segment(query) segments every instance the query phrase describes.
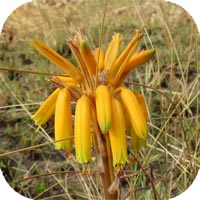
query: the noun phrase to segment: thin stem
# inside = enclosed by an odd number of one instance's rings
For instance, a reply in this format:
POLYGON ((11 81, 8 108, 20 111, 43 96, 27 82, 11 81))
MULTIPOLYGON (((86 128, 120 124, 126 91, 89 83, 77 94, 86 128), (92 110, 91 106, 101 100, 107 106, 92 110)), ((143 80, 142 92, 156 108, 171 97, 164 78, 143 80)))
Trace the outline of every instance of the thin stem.
POLYGON ((109 136, 107 135, 103 135, 100 130, 97 122, 96 115, 96 109, 93 103, 91 102, 93 116, 94 128, 94 136, 93 134, 94 139, 96 154, 101 156, 101 158, 97 158, 102 160, 102 162, 98 162, 97 160, 98 166, 98 170, 102 181, 105 200, 116 199, 118 195, 116 191, 114 194, 110 194, 108 191, 109 187, 110 187, 114 180, 114 173, 112 165, 112 157, 110 143, 109 136))
POLYGON ((32 147, 27 147, 25 148, 12 151, 0 154, 0 157, 8 156, 16 153, 20 153, 24 151, 30 150, 43 147, 44 146, 52 144, 58 142, 66 140, 73 138, 75 137, 69 137, 67 138, 55 141, 43 143, 38 145, 30 146, 32 147))
MULTIPOLYGON (((101 26, 101 30, 99 42, 99 49, 101 48, 103 36, 103 31, 105 20, 106 13, 107 9, 108 0, 106 0, 104 10, 102 21, 101 26)), ((97 87, 98 79, 98 71, 99 57, 100 51, 99 51, 97 61, 96 76, 95 85, 95 89, 97 87)))
POLYGON ((110 174, 111 183, 114 181, 115 177, 114 178, 114 173, 113 169, 114 169, 112 165, 112 156, 110 142, 109 135, 107 134, 105 135, 106 141, 106 145, 108 157, 109 170, 110 174))
POLYGON ((10 68, 0 67, 0 71, 5 71, 9 72, 13 71, 11 72, 26 73, 31 74, 44 75, 53 76, 57 76, 70 77, 68 75, 64 74, 59 74, 51 73, 41 72, 31 71, 27 70, 17 69, 10 68))
MULTIPOLYGON (((35 175, 24 178, 19 179, 16 181, 21 182, 37 178, 42 177, 57 175, 66 174, 72 173, 70 174, 80 173, 81 175, 82 171, 83 170, 78 170, 74 171, 73 169, 73 171, 68 170, 62 171, 48 173, 40 174, 35 175)), ((95 173, 100 173, 97 171, 93 170, 90 172, 95 173)))
MULTIPOLYGON (((101 138, 97 141, 102 143, 103 144, 99 145, 101 148, 100 150, 102 158, 104 170, 102 173, 100 173, 101 178, 103 186, 104 193, 105 199, 106 200, 108 200, 113 199, 113 200, 117 199, 118 194, 117 191, 116 191, 111 194, 108 190, 112 183, 111 179, 114 179, 110 177, 114 177, 113 170, 111 170, 109 162, 110 156, 108 153, 108 149, 106 143, 106 138, 104 137, 105 138, 99 137, 101 138)), ((103 135, 102 133, 101 135, 103 135)))

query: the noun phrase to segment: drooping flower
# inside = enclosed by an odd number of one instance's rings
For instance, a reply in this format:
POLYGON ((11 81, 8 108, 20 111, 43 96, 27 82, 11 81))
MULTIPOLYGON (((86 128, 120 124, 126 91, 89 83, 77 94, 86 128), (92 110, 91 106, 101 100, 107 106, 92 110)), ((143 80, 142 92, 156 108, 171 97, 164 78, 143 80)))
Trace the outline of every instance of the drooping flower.
POLYGON ((147 125, 147 121, 144 114, 142 109, 143 105, 141 106, 136 97, 134 93, 130 90, 126 88, 122 88, 121 91, 120 96, 122 100, 124 106, 127 113, 133 129, 137 136, 146 140, 148 130, 147 125))
MULTIPOLYGON (((134 130, 132 126, 131 127, 131 134, 130 132, 131 138, 131 146, 134 151, 138 152, 142 147, 146 146, 146 139, 139 137, 134 130)), ((141 110, 145 118, 144 124, 145 123, 147 123, 148 117, 147 108, 144 96, 139 93, 135 91, 133 91, 134 94, 139 104, 141 110)))
POLYGON ((91 120, 91 116, 90 103, 89 98, 85 95, 83 95, 77 102, 76 106, 75 117, 75 126, 74 130, 75 136, 75 144, 76 158, 77 162, 81 163, 82 164, 86 163, 87 164, 91 162, 91 150, 90 152, 91 144, 91 125, 90 127, 91 120))
MULTIPOLYGON (((148 61, 154 54, 155 50, 153 49, 142 51, 137 50, 140 41, 145 33, 137 31, 130 42, 119 56, 119 48, 123 38, 119 33, 114 34, 106 52, 101 48, 95 48, 94 54, 82 32, 78 32, 75 38, 68 41, 68 44, 79 66, 74 65, 42 42, 37 39, 32 42, 32 46, 40 53, 64 72, 64 76, 57 76, 50 79, 58 88, 54 92, 44 103, 32 117, 37 125, 43 125, 52 115, 55 111, 55 140, 64 140, 56 143, 56 149, 66 148, 70 151, 72 148, 72 136, 74 136, 75 149, 77 162, 85 164, 91 163, 91 148, 93 140, 98 142, 97 136, 99 132, 103 133, 102 137, 109 136, 113 165, 117 170, 128 162, 126 135, 125 115, 127 115, 131 127, 130 132, 132 148, 138 150, 146 144, 147 134, 148 130, 147 125, 147 111, 144 97, 138 93, 122 86, 123 81, 131 70, 148 61), (72 130, 72 115, 70 107, 70 101, 75 103, 74 134, 72 130)), ((96 149, 101 145, 94 144, 96 149)))
POLYGON ((95 96, 96 98, 96 102, 97 120, 98 122, 101 130, 103 133, 107 133, 110 130, 112 117, 111 100, 110 93, 108 87, 104 85, 101 85, 97 87, 95 96))
POLYGON ((124 116, 121 104, 120 104, 119 100, 118 100, 113 97, 112 98, 112 110, 113 114, 112 119, 112 123, 111 127, 109 131, 109 135, 111 146, 112 153, 113 157, 113 166, 116 167, 117 171, 120 169, 120 166, 126 164, 128 161, 127 149, 126 138, 126 129, 125 125, 124 116))
MULTIPOLYGON (((126 122, 126 127, 127 133, 131 138, 131 149, 136 152, 138 152, 142 147, 146 146, 146 139, 142 138, 138 136, 133 128, 129 118, 128 113, 125 114, 126 122)), ((143 96, 144 95, 142 95, 135 91, 133 91, 134 94, 139 104, 141 110, 145 118, 144 124, 145 123, 147 123, 147 119, 148 117, 145 100, 143 96)))
POLYGON ((71 104, 71 95, 67 88, 62 88, 58 95, 58 97, 56 102, 55 113, 55 139, 56 141, 63 140, 56 143, 55 146, 56 149, 66 149, 66 152, 70 152, 72 148, 72 138, 73 134, 72 123, 71 104), (64 140, 62 139, 66 139, 68 140, 64 140))
POLYGON ((43 103, 34 115, 32 115, 32 119, 34 120, 36 125, 40 126, 44 124, 48 121, 55 111, 55 109, 56 101, 60 90, 59 88, 55 90, 43 103))

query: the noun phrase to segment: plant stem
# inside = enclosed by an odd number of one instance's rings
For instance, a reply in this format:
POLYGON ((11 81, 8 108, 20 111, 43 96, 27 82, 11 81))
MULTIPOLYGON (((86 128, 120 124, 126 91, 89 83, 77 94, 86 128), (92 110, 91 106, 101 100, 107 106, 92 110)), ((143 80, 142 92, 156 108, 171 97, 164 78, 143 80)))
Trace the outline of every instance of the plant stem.
MULTIPOLYGON (((114 170, 112 164, 112 157, 110 144, 110 140, 108 135, 105 135, 101 133, 101 131, 98 126, 96 117, 95 113, 93 113, 94 129, 94 144, 97 155, 101 155, 99 156, 101 157, 96 159, 101 159, 101 162, 98 161, 98 170, 100 171, 100 175, 103 187, 104 195, 104 199, 107 200, 117 200, 118 195, 117 190, 111 193, 108 192, 109 187, 110 187, 114 180, 114 170)), ((96 109, 94 109, 94 112, 96 112, 96 109)))
POLYGON ((106 147, 107 153, 108 157, 107 155, 109 168, 111 183, 115 180, 113 179, 115 179, 114 174, 112 163, 112 156, 110 142, 109 135, 105 135, 106 141, 106 147))
POLYGON ((105 200, 116 200, 118 195, 117 192, 117 190, 112 193, 112 194, 108 192, 108 190, 114 180, 114 173, 111 160, 111 152, 109 144, 109 139, 105 134, 105 137, 100 140, 99 141, 103 143, 101 146, 104 147, 100 149, 102 157, 104 171, 101 173, 100 174, 102 181, 105 198, 105 200))

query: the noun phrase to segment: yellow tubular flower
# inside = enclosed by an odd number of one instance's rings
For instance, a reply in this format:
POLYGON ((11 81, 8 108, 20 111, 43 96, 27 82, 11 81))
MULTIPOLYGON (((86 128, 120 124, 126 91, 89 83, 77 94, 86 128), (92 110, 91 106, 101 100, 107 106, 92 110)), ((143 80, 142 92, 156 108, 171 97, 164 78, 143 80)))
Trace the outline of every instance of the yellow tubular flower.
POLYGON ((57 77, 62 81, 68 84, 77 84, 79 83, 70 77, 60 76, 55 76, 57 77))
POLYGON ((55 139, 56 141, 58 140, 67 139, 56 143, 55 146, 56 149, 66 149, 67 152, 70 152, 72 148, 72 138, 71 138, 73 134, 72 125, 72 115, 71 113, 70 92, 65 88, 60 91, 56 102, 55 117, 55 139))
POLYGON ((52 49, 46 45, 41 41, 37 39, 33 41, 31 43, 35 50, 36 50, 50 61, 54 64, 60 69, 75 80, 77 81, 81 81, 82 79, 82 75, 78 69, 71 63, 66 59, 52 49))
POLYGON ((113 166, 116 167, 117 170, 119 166, 122 165, 126 164, 128 162, 127 147, 125 129, 125 125, 124 116, 120 102, 113 97, 112 98, 112 110, 113 112, 112 123, 111 127, 109 131, 109 135, 112 153, 113 159, 113 166))
POLYGON ((144 96, 139 93, 135 91, 132 91, 137 99, 139 103, 141 110, 144 115, 146 121, 147 121, 148 115, 146 103, 144 96))
POLYGON ((118 58, 115 63, 111 69, 109 76, 108 81, 113 85, 117 84, 120 79, 120 78, 126 67, 126 66, 134 52, 137 48, 142 37, 143 37, 143 33, 136 32, 136 33, 128 45, 121 54, 118 58))
POLYGON ((53 75, 49 81, 58 87, 45 101, 38 110, 32 117, 36 125, 43 125, 55 113, 55 148, 60 149, 64 148, 69 153, 74 145, 77 162, 87 166, 92 160, 91 150, 93 142, 97 157, 101 154, 101 161, 96 161, 107 169, 103 175, 107 177, 102 181, 114 180, 113 173, 113 165, 117 174, 128 161, 126 134, 127 132, 131 138, 131 148, 135 151, 139 151, 146 143, 148 131, 147 120, 148 117, 147 108, 144 97, 139 93, 120 86, 128 73, 134 68, 142 64, 151 59, 156 50, 152 49, 139 52, 137 50, 139 43, 145 33, 137 30, 128 45, 123 50, 119 55, 119 50, 120 44, 123 38, 121 34, 115 33, 112 38, 105 53, 101 47, 98 48, 93 52, 80 29, 75 37, 67 42, 79 69, 66 59, 60 55, 41 41, 37 39, 31 42, 33 48, 63 71, 63 75, 53 75), (74 125, 72 121, 71 101, 75 106, 74 125))
POLYGON ((96 62, 98 67, 98 71, 100 71, 104 69, 104 56, 105 58, 104 52, 102 48, 96 48, 94 54, 96 62))
POLYGON ((118 53, 120 43, 122 39, 122 38, 121 34, 117 33, 115 33, 112 37, 112 41, 110 43, 106 52, 105 59, 105 65, 104 63, 105 69, 109 71, 112 67, 114 63, 116 60, 118 53))
POLYGON ((101 130, 104 133, 108 132, 110 128, 111 124, 112 113, 110 97, 110 93, 108 87, 104 85, 100 85, 96 90, 96 104, 97 120, 101 130))
POLYGON ((126 112, 125 116, 125 120, 127 135, 129 135, 131 139, 131 149, 134 151, 138 152, 142 147, 146 146, 146 140, 142 138, 138 137, 131 125, 131 123, 127 114, 126 112))
POLYGON ((80 50, 80 46, 78 42, 76 41, 72 41, 71 39, 68 43, 71 50, 81 70, 83 77, 82 86, 83 86, 87 89, 85 90, 93 89, 94 85, 94 83, 93 76, 91 76, 91 72, 90 72, 88 67, 86 65, 81 55, 80 50))
POLYGON ((138 137, 133 128, 131 128, 131 134, 130 132, 131 140, 131 146, 132 150, 137 152, 140 151, 141 148, 145 146, 146 146, 146 139, 145 139, 138 137))
POLYGON ((137 54, 132 56, 127 65, 124 71, 124 73, 130 72, 132 69, 143 64, 151 59, 155 53, 155 49, 147 49, 149 50, 142 51, 137 54))
POLYGON ((143 112, 144 109, 142 109, 143 105, 141 105, 136 96, 131 90, 124 88, 122 88, 121 91, 120 95, 126 111, 129 117, 132 127, 137 135, 139 137, 145 140, 146 140, 148 130, 147 125, 147 121, 145 116, 143 112))
POLYGON ((75 139, 75 145, 76 157, 76 161, 82 164, 91 162, 91 149, 90 151, 91 145, 91 126, 90 128, 91 117, 90 102, 89 98, 85 95, 83 95, 77 102, 76 106, 75 115, 74 129, 75 139))
POLYGON ((88 44, 85 40, 81 40, 80 43, 80 52, 86 66, 90 73, 90 75, 94 75, 96 73, 96 69, 97 65, 93 54, 88 44))
POLYGON ((31 118, 35 121, 35 124, 39 126, 45 124, 53 114, 55 110, 56 101, 59 93, 60 89, 56 89, 43 103, 37 111, 31 118))
MULTIPOLYGON (((131 128, 131 146, 134 151, 139 151, 142 147, 146 146, 146 139, 145 139, 138 137, 133 128, 131 128)), ((147 123, 148 114, 147 112, 147 108, 146 104, 145 99, 141 94, 135 91, 133 91, 134 94, 138 101, 142 112, 143 112, 146 122, 147 123)))

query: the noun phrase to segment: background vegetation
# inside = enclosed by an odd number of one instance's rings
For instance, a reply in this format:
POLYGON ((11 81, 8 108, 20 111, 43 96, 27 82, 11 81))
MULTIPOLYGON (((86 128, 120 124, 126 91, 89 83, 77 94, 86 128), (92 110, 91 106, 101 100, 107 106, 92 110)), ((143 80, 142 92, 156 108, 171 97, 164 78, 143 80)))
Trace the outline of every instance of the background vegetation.
MULTIPOLYGON (((200 149, 199 98, 200 89, 199 76, 199 37, 196 26, 191 18, 183 9, 160 0, 126 0, 122 1, 108 0, 108 3, 103 30, 102 47, 106 48, 114 32, 120 32, 125 37, 122 46, 130 40, 136 29, 146 27, 146 35, 140 44, 142 49, 156 47, 156 55, 152 61, 137 69, 129 76, 126 84, 144 94, 147 100, 149 116, 149 131, 148 146, 136 155, 138 162, 132 164, 123 171, 127 177, 120 181, 120 199, 168 199, 184 191, 192 182, 200 166, 199 153, 200 149), (135 85, 130 82, 136 82, 149 87, 135 85)), ((35 1, 17 9, 7 20, 0 38, 0 67, 51 73, 59 73, 56 68, 31 48, 29 41, 37 37, 42 40, 64 56, 72 60, 71 53, 66 43, 66 39, 72 37, 77 29, 82 27, 92 47, 97 47, 99 44, 105 1, 97 0, 81 0, 35 1)), ((102 199, 99 189, 101 185, 98 174, 93 172, 91 177, 82 174, 79 166, 72 160, 68 161, 62 151, 54 151, 54 145, 50 144, 39 148, 35 148, 0 157, 0 166, 7 180, 16 191, 32 199, 102 199), (41 176, 45 173, 59 172, 48 176, 41 176), (39 175, 26 180, 22 180, 35 175, 39 175)), ((39 105, 50 93, 54 87, 48 80, 48 76, 43 75, 29 74, 11 71, 0 71, 0 135, 1 141, 0 150, 1 154, 51 141, 53 137, 53 119, 49 121, 47 125, 37 131, 33 122, 30 118, 30 114, 35 112, 39 105)), ((96 170, 95 157, 92 170, 96 170)))

